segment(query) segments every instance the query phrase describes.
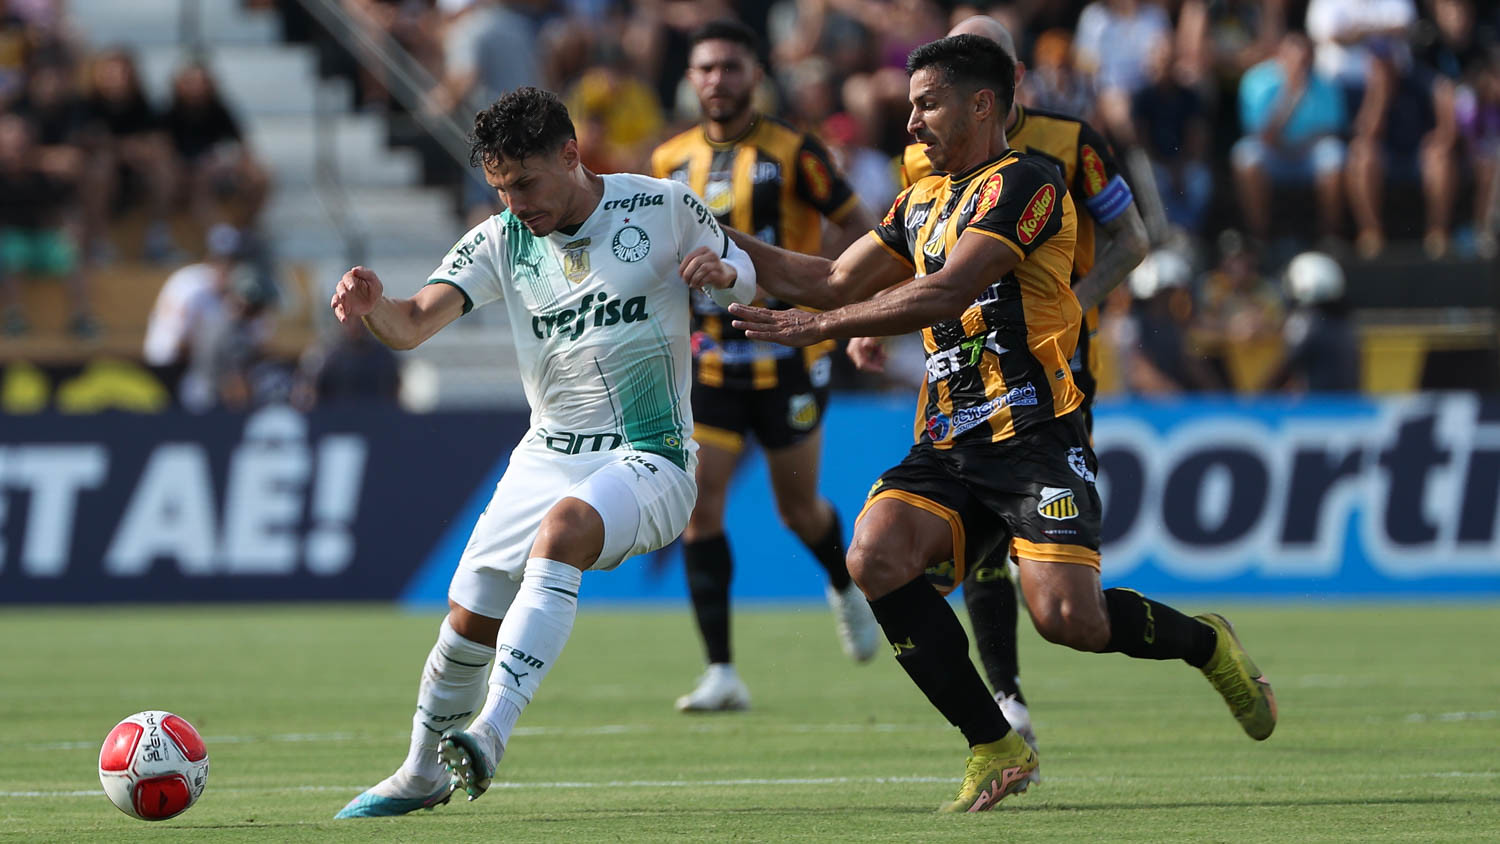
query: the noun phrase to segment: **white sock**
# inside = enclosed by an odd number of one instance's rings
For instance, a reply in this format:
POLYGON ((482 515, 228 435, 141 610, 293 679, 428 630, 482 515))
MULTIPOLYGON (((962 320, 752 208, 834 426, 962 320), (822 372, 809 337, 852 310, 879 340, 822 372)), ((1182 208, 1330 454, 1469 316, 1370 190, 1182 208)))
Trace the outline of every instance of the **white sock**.
POLYGON ((560 655, 574 624, 582 572, 573 566, 542 558, 530 558, 527 563, 521 587, 501 625, 488 697, 478 719, 493 731, 503 751, 522 709, 530 702, 541 682, 560 655))
POLYGON ((422 673, 408 756, 396 776, 422 781, 413 785, 434 787, 448 777, 436 751, 439 740, 446 728, 467 726, 481 700, 486 672, 494 656, 494 648, 468 640, 456 632, 445 617, 441 626, 437 642, 429 654, 422 673))

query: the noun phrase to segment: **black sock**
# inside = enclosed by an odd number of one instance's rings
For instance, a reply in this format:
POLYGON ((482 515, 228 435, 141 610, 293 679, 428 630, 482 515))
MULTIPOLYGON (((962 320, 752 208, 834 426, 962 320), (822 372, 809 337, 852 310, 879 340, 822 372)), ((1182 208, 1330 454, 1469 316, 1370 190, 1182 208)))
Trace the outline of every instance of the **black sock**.
POLYGON ((822 538, 812 543, 804 543, 827 573, 830 585, 837 591, 842 591, 852 582, 846 564, 845 545, 840 518, 830 502, 828 506, 831 517, 830 525, 822 538))
POLYGON ((1104 590, 1110 621, 1110 641, 1103 652, 1119 652, 1135 658, 1163 660, 1182 659, 1195 667, 1202 667, 1212 656, 1217 643, 1217 633, 1213 628, 1168 606, 1152 600, 1133 590, 1120 588, 1104 590))
POLYGON ((987 678, 995 692, 1013 696, 1024 705, 1025 700, 1020 691, 1017 634, 1018 602, 1014 586, 1008 571, 1008 542, 990 554, 963 582, 963 595, 974 633, 976 647, 987 678))
POLYGON ((967 637, 957 617, 947 603, 922 575, 896 590, 870 603, 874 615, 895 648, 897 661, 937 709, 955 726, 959 728, 971 746, 998 740, 1008 733, 1010 729, 969 658, 967 637))
POLYGON ((705 646, 707 658, 710 664, 731 662, 730 636, 730 608, 729 591, 732 578, 732 559, 726 535, 720 534, 712 538, 683 543, 683 556, 690 596, 696 620, 705 646))

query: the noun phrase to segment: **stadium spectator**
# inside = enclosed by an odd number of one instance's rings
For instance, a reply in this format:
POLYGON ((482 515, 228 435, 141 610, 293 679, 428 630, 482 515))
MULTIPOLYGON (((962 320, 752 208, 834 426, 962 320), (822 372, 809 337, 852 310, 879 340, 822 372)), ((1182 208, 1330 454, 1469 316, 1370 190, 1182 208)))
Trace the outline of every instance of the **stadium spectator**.
POLYGON ((1213 176, 1207 160, 1210 132, 1205 106, 1197 90, 1180 79, 1185 70, 1175 59, 1173 43, 1163 39, 1152 52, 1148 66, 1149 84, 1134 94, 1130 111, 1133 120, 1116 133, 1128 143, 1144 147, 1149 157, 1168 223, 1190 231, 1198 232, 1213 191, 1213 176))
POLYGON ((1160 250, 1150 254, 1130 275, 1128 283, 1134 301, 1129 314, 1110 318, 1108 329, 1103 332, 1114 347, 1122 382, 1128 392, 1143 395, 1169 395, 1192 391, 1219 388, 1220 382, 1189 349, 1189 329, 1192 317, 1191 268, 1186 259, 1172 251, 1160 250))
POLYGON ((584 73, 564 99, 577 131, 579 147, 585 164, 593 171, 602 174, 645 171, 650 151, 665 127, 665 121, 653 87, 633 74, 618 51, 611 51, 607 58, 584 73))
POLYGON ((1405 60, 1406 54, 1405 40, 1407 29, 1416 21, 1416 9, 1412 0, 1310 0, 1306 14, 1306 32, 1315 45, 1315 63, 1318 74, 1342 88, 1345 94, 1347 110, 1352 113, 1359 107, 1361 94, 1369 79, 1371 62, 1376 54, 1405 60))
POLYGON ((1036 40, 1033 53, 1035 62, 1028 65, 1018 96, 1023 105, 1076 117, 1093 123, 1097 94, 1091 75, 1081 72, 1075 65, 1072 36, 1065 30, 1053 29, 1041 34, 1036 40))
POLYGON ((164 126, 183 168, 194 218, 205 223, 221 213, 217 207, 225 200, 234 202, 226 221, 242 227, 252 226, 265 202, 270 178, 248 149, 238 122, 223 101, 208 68, 200 62, 193 62, 180 69, 173 81, 172 101, 164 116, 164 126))
POLYGON ((866 145, 860 123, 844 112, 829 117, 823 124, 820 136, 827 143, 836 163, 842 171, 866 208, 889 207, 899 190, 899 185, 892 170, 890 157, 866 145))
POLYGON ((1457 140, 1452 81, 1421 66, 1382 53, 1369 58, 1367 82, 1353 125, 1353 135, 1348 146, 1347 184, 1350 206, 1358 231, 1355 248, 1362 257, 1373 258, 1383 251, 1385 238, 1381 209, 1385 187, 1421 183, 1425 209, 1424 249, 1430 258, 1441 258, 1447 253, 1450 218, 1456 181, 1454 153, 1457 140))
POLYGON ((1093 77, 1103 96, 1122 96, 1127 104, 1129 96, 1147 84, 1146 64, 1151 51, 1159 41, 1172 37, 1171 23, 1165 11, 1157 4, 1148 0, 1096 0, 1085 8, 1079 18, 1073 45, 1078 66, 1093 77))
POLYGON ((79 264, 76 245, 67 225, 75 207, 76 183, 46 169, 27 122, 17 115, 0 116, 0 295, 4 301, 3 330, 13 336, 27 333, 32 326, 21 305, 19 279, 24 275, 53 278, 65 283, 73 313, 67 329, 78 338, 92 338, 99 333, 90 311, 88 291, 79 264))
POLYGON ((342 404, 377 403, 395 404, 400 391, 401 379, 400 367, 394 352, 374 338, 361 320, 341 324, 325 340, 306 351, 300 359, 293 391, 293 403, 303 410, 342 404))
POLYGON ((22 16, 10 8, 9 0, 0 0, 0 106, 5 106, 17 98, 25 86, 26 68, 33 39, 32 29, 22 16))
MULTIPOLYGON (((291 403, 294 389, 294 368, 274 354, 268 346, 275 324, 275 294, 250 269, 241 267, 231 275, 225 300, 227 319, 217 324, 209 334, 201 359, 206 368, 205 375, 215 387, 218 406, 233 411, 253 410, 267 405, 291 403)), ((194 366, 199 366, 200 356, 195 355, 194 366)))
POLYGON ((1260 63, 1246 72, 1239 85, 1239 111, 1245 135, 1232 148, 1231 159, 1246 225, 1252 235, 1263 240, 1269 235, 1272 184, 1312 184, 1316 194, 1319 232, 1326 237, 1336 237, 1342 219, 1341 179, 1346 147, 1338 135, 1348 126, 1343 97, 1335 86, 1313 71, 1311 48, 1305 36, 1291 32, 1283 37, 1277 58, 1260 63))
POLYGON ((1266 370, 1282 353, 1280 330, 1285 309, 1281 294, 1276 285, 1260 272, 1256 255, 1250 251, 1238 233, 1226 230, 1219 238, 1219 263, 1202 278, 1198 287, 1192 330, 1192 344, 1204 361, 1225 384, 1252 391, 1260 386, 1266 370))
POLYGON ((1286 346, 1286 357, 1267 380, 1267 388, 1319 392, 1349 392, 1357 390, 1360 384, 1360 357, 1358 338, 1344 299, 1345 279, 1342 269, 1334 259, 1324 253, 1308 252, 1297 255, 1288 265, 1285 281, 1287 292, 1296 306, 1286 320, 1283 328, 1286 346))
POLYGON ((82 135, 86 124, 86 113, 82 102, 71 84, 70 67, 48 63, 34 66, 29 73, 26 89, 15 110, 31 126, 44 169, 59 174, 65 174, 70 181, 77 182, 83 167, 82 135))
MULTIPOLYGON (((210 228, 205 239, 206 260, 182 267, 168 277, 158 294, 148 320, 143 347, 143 360, 177 385, 177 395, 182 406, 197 413, 210 409, 218 403, 219 364, 211 360, 211 351, 226 333, 225 324, 231 320, 230 291, 234 280, 247 272, 241 263, 245 255, 245 240, 238 230, 228 224, 218 224, 210 228)), ((267 335, 271 327, 268 321, 261 321, 258 330, 267 335)))
POLYGON ((768 27, 772 67, 787 67, 814 56, 826 59, 845 76, 867 70, 873 65, 875 40, 867 29, 855 18, 842 12, 838 4, 822 0, 784 0, 774 5, 768 17, 768 27))
MULTIPOLYGON (((87 182, 91 188, 83 193, 90 237, 101 237, 111 213, 124 197, 145 195, 148 223, 143 242, 143 256, 150 261, 168 261, 176 252, 167 219, 177 180, 172 151, 160 118, 143 93, 133 59, 125 51, 107 51, 95 57, 90 72, 90 86, 85 105, 89 129, 87 182)), ((90 249, 104 247, 102 241, 88 244, 90 249)))
POLYGON ((1455 102, 1456 120, 1463 138, 1466 155, 1474 177, 1475 189, 1474 207, 1475 251, 1481 258, 1494 259, 1497 253, 1497 240, 1500 236, 1500 62, 1492 61, 1476 73, 1473 84, 1460 89, 1455 102))
MULTIPOLYGON (((440 20, 434 0, 343 0, 343 6, 368 38, 380 42, 387 38, 393 39, 419 66, 435 77, 439 74, 442 63, 442 53, 439 36, 440 20)), ((367 110, 384 111, 392 107, 391 96, 383 75, 372 72, 369 68, 372 62, 361 62, 357 67, 361 106, 367 110)))
POLYGON ((1287 0, 1185 0, 1181 6, 1176 39, 1181 61, 1191 68, 1195 78, 1223 80, 1232 84, 1249 68, 1274 56, 1287 27, 1287 0))
POLYGON ((432 112, 446 114, 460 108, 467 113, 483 107, 505 92, 541 82, 540 61, 537 45, 538 33, 533 21, 515 7, 519 4, 505 0, 474 0, 447 13, 443 25, 444 72, 437 87, 430 92, 427 106, 432 112))
POLYGON ((1452 88, 1454 120, 1461 155, 1474 177, 1474 250, 1484 257, 1494 257, 1494 233, 1489 213, 1494 188, 1495 154, 1500 145, 1500 78, 1495 51, 1500 45, 1495 23, 1479 25, 1473 0, 1435 0, 1417 30, 1413 40, 1418 65, 1427 69, 1452 88))

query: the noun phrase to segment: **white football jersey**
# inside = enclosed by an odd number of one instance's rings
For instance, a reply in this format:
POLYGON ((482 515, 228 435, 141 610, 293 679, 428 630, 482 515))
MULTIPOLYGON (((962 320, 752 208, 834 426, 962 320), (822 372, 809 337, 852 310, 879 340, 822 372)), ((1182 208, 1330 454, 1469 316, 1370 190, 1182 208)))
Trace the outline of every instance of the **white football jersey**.
POLYGON ((428 283, 450 283, 465 295, 465 312, 498 300, 507 308, 533 425, 528 437, 562 453, 594 452, 626 445, 665 456, 685 468, 694 449, 689 391, 691 377, 689 291, 678 273, 682 257, 704 245, 748 268, 750 263, 719 226, 702 201, 680 183, 638 175, 604 175, 604 195, 594 211, 574 234, 535 236, 508 211, 485 220, 465 235, 430 275, 428 283))

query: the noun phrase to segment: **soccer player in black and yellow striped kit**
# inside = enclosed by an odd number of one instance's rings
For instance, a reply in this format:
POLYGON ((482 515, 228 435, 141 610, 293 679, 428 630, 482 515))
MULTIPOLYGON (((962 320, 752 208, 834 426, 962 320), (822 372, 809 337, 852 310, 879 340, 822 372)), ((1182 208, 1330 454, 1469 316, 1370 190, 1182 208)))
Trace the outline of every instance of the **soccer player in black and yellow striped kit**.
MULTIPOLYGON (((1096 390, 1098 303, 1135 268, 1147 252, 1147 231, 1107 141, 1080 118, 1027 108, 1018 103, 1012 107, 1005 131, 1012 148, 1045 158, 1058 169, 1079 213, 1070 281, 1084 311, 1083 325, 1069 366, 1084 397, 1083 416, 1088 433, 1092 435, 1092 404, 1096 390)), ((1034 748, 1037 742, 1020 684, 1017 642, 1018 600, 1008 570, 1009 549, 1004 542, 976 566, 965 572, 962 561, 937 567, 928 575, 945 595, 960 584, 975 636, 976 648, 996 698, 1008 719, 1034 748)), ((1013 40, 1002 24, 990 17, 974 16, 956 25, 949 35, 971 34, 992 39, 1014 59, 1016 55, 1013 40)), ((901 165, 902 187, 908 187, 934 171, 922 144, 914 142, 905 149, 901 165)), ((858 364, 879 360, 878 342, 863 338, 850 343, 849 352, 858 364)), ((1017 61, 1016 85, 1024 78, 1025 66, 1017 61)))
MULTIPOLYGON (((681 711, 740 709, 748 705, 749 693, 734 667, 730 642, 730 588, 732 560, 723 522, 728 485, 749 435, 764 449, 779 514, 828 574, 827 592, 846 654, 867 662, 878 651, 879 635, 867 605, 846 571, 844 532, 834 508, 818 492, 822 416, 827 404, 832 341, 801 349, 748 340, 707 295, 694 295, 692 406, 698 450, 698 500, 682 540, 692 607, 705 645, 708 667, 693 690, 676 701, 681 711)), ((736 21, 714 21, 692 34, 688 76, 703 109, 703 123, 663 143, 652 155, 652 176, 682 180, 704 199, 721 224, 749 232, 764 242, 811 254, 821 251, 825 217, 839 230, 839 249, 875 224, 817 138, 756 110, 751 97, 761 78, 756 35, 736 21)), ((766 307, 790 307, 764 298, 766 307)))
POLYGON ((855 530, 847 562, 904 670, 940 712, 961 731, 972 750, 958 794, 942 811, 981 811, 1026 788, 1039 757, 1011 727, 968 657, 967 638, 957 616, 927 578, 927 567, 948 560, 977 563, 1004 541, 1017 561, 1032 621, 1045 639, 1077 649, 1158 660, 1181 659, 1203 671, 1249 736, 1269 738, 1277 717, 1270 688, 1221 615, 1191 617, 1128 589, 1101 589, 1099 574, 1100 503, 1093 477, 1097 464, 1082 417, 1083 396, 1069 368, 1083 314, 1069 283, 1077 230, 1075 207, 1057 168, 1045 158, 1009 149, 1004 126, 1014 98, 1015 62, 995 41, 965 33, 921 46, 909 56, 911 115, 907 125, 942 175, 927 176, 899 195, 881 225, 832 261, 778 249, 740 233, 730 233, 756 264, 758 285, 783 300, 828 310, 818 313, 732 305, 734 322, 748 337, 802 347, 837 338, 893 335, 921 329, 927 356, 913 449, 874 484, 855 530))

